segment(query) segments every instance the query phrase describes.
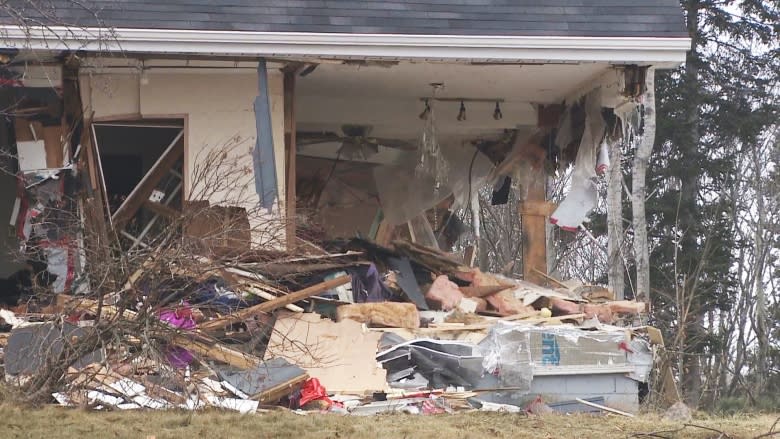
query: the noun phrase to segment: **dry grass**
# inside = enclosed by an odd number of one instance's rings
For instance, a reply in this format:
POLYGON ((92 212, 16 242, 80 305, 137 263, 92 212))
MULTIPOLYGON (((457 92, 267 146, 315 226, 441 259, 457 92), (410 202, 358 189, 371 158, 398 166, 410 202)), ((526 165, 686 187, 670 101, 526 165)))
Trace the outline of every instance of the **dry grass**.
MULTIPOLYGON (((491 413, 466 413, 432 416, 390 415, 367 417, 352 417, 314 414, 303 416, 285 412, 278 412, 247 416, 213 411, 195 414, 171 411, 115 412, 91 412, 83 410, 54 407, 27 409, 9 406, 0 406, 0 438, 142 438, 154 437, 158 439, 171 438, 314 438, 318 439, 337 438, 529 438, 596 438, 601 439, 638 437, 713 438, 752 438, 770 431, 778 415, 740 416, 725 418, 700 417, 691 423, 714 430, 690 426, 676 433, 661 432, 680 429, 683 425, 661 421, 657 415, 645 415, 632 419, 615 416, 568 416, 528 417, 524 415, 491 413), (642 436, 641 433, 655 433, 655 436, 642 436), (719 431, 728 435, 721 437, 719 431)), ((780 425, 777 425, 778 434, 773 437, 780 437, 780 425)))

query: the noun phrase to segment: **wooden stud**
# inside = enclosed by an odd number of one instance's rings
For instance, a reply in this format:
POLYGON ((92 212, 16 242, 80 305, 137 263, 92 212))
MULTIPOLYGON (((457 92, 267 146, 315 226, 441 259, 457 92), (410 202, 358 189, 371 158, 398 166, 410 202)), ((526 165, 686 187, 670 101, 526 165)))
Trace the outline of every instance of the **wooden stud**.
POLYGON ((298 384, 300 384, 309 379, 309 375, 305 373, 304 374, 293 378, 278 385, 252 396, 251 399, 256 400, 262 403, 272 403, 291 393, 298 384))
POLYGON ((297 149, 295 107, 295 87, 297 72, 303 65, 297 65, 284 68, 283 87, 283 97, 284 115, 286 182, 285 189, 286 225, 285 230, 288 251, 294 251, 297 244, 296 235, 296 211, 297 195, 296 187, 297 149))

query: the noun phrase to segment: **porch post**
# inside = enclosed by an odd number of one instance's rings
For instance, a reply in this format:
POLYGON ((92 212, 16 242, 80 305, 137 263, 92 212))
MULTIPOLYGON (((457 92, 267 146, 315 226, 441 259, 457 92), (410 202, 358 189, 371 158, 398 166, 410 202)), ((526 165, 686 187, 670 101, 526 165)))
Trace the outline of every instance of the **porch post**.
POLYGON ((527 193, 518 210, 521 217, 523 269, 523 279, 537 284, 546 284, 548 271, 547 248, 548 241, 547 237, 548 221, 556 206, 547 201, 547 174, 545 170, 546 151, 542 146, 543 140, 552 128, 556 127, 564 109, 563 105, 537 106, 537 133, 532 137, 532 141, 524 147, 531 166, 531 184, 526 189, 527 193))
POLYGON ((296 156, 297 152, 296 139, 295 92, 296 76, 302 65, 298 63, 291 63, 283 68, 283 94, 285 145, 286 195, 285 200, 285 232, 287 249, 292 252, 296 246, 296 165, 296 156))
POLYGON ((546 233, 548 219, 555 207, 546 201, 546 176, 543 168, 533 170, 534 184, 530 185, 526 196, 523 202, 519 207, 519 212, 521 216, 523 269, 523 280, 539 284, 544 284, 546 280, 544 276, 547 272, 547 244, 546 233))

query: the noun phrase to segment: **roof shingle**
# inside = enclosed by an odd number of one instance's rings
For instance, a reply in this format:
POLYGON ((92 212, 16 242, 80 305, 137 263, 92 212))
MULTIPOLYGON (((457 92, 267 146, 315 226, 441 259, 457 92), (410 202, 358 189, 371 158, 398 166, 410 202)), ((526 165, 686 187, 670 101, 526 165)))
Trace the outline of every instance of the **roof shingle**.
MULTIPOLYGON (((39 21, 42 16, 56 16, 57 20, 45 19, 50 24, 72 25, 88 27, 107 26, 122 28, 291 32, 361 33, 442 35, 543 36, 622 37, 687 37, 678 0, 533 0, 222 0, 103 0, 45 0, 44 13, 32 9, 26 0, 12 0, 7 3, 24 9, 20 15, 39 21)), ((7 15, 0 20, 9 23, 7 15)))

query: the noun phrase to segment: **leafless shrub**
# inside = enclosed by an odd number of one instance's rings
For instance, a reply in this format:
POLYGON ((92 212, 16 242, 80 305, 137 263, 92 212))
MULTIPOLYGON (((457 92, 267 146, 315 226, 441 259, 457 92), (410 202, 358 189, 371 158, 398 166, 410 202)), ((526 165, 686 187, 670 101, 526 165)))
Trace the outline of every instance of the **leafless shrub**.
MULTIPOLYGON (((193 343, 208 347, 221 343, 247 359, 248 364, 261 358, 274 323, 272 316, 264 314, 206 333, 192 327, 213 317, 225 316, 261 299, 255 295, 278 296, 297 286, 267 267, 294 258, 284 250, 285 222, 278 211, 269 212, 260 207, 254 189, 249 147, 242 139, 234 138, 217 148, 210 148, 195 160, 186 199, 170 205, 181 213, 173 218, 159 218, 159 225, 147 237, 144 245, 132 247, 103 221, 101 193, 82 188, 62 196, 60 202, 47 204, 45 212, 52 217, 41 230, 55 230, 70 237, 77 246, 81 263, 70 289, 71 296, 52 294, 51 284, 34 284, 25 311, 38 312, 62 334, 58 342, 63 348, 54 353, 45 346, 27 355, 45 360, 32 375, 16 378, 20 390, 13 395, 17 401, 32 402, 47 400, 52 392, 67 388, 71 394, 92 384, 85 376, 105 373, 98 368, 83 369, 82 358, 97 351, 102 358, 101 364, 114 371, 162 374, 192 388, 173 349, 193 343), (66 321, 91 321, 78 337, 68 335, 66 321), (180 313, 164 322, 166 312, 180 313)), ((31 236, 19 258, 46 251, 47 241, 31 236)), ((214 358, 197 350, 190 353, 196 358, 191 368, 208 372, 214 358)), ((299 346, 314 357, 312 346, 299 346)), ((307 248, 300 248, 297 257, 305 253, 307 248)), ((78 167, 76 176, 86 168, 78 167)), ((308 274, 298 271, 296 277, 308 274)))

